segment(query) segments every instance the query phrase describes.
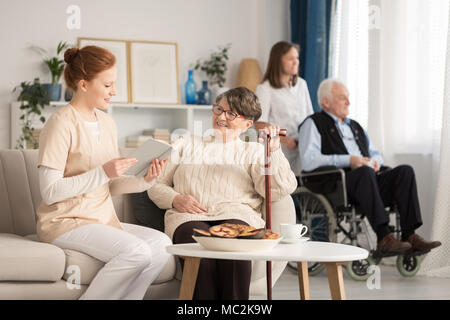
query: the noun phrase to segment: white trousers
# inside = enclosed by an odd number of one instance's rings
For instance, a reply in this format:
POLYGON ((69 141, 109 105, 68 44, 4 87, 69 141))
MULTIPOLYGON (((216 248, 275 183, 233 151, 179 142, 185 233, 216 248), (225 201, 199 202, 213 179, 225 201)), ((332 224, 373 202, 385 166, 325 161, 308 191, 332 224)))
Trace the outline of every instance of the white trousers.
POLYGON ((167 235, 159 231, 149 228, 131 224, 121 223, 124 230, 120 230, 114 227, 100 224, 88 224, 72 230, 62 235, 51 243, 63 249, 69 249, 79 251, 105 262, 105 266, 98 272, 85 292, 79 299, 131 299, 135 300, 143 298, 148 288, 164 268, 170 256, 166 251, 166 246, 173 244, 167 235))

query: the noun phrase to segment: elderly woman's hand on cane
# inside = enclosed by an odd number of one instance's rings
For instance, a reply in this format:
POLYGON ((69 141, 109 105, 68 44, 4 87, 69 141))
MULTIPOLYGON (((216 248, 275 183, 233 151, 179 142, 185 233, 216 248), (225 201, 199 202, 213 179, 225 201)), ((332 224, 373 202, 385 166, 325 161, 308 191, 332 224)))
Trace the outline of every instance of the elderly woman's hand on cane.
POLYGON ((271 152, 273 152, 279 149, 280 147, 280 136, 286 136, 286 130, 282 128, 281 130, 279 126, 270 126, 259 130, 259 136, 258 140, 260 143, 264 143, 265 139, 263 138, 270 136, 270 144, 269 144, 271 152))

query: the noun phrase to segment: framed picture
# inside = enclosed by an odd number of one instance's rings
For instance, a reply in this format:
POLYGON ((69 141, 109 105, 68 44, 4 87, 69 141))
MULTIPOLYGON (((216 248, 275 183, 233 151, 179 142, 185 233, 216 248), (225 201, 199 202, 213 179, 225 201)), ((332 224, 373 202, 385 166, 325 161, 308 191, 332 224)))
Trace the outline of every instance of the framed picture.
POLYGON ((131 101, 134 103, 149 103, 176 104, 180 104, 180 97, 178 61, 178 50, 177 43, 169 42, 131 41, 130 42, 130 63, 131 93, 131 101))
POLYGON ((126 103, 130 102, 130 88, 131 90, 130 81, 128 67, 128 61, 129 57, 128 52, 128 42, 124 40, 100 39, 92 38, 78 38, 78 47, 81 48, 85 46, 92 45, 102 47, 110 51, 114 54, 116 58, 117 78, 115 86, 116 91, 117 95, 111 98, 111 102, 122 103, 126 103))

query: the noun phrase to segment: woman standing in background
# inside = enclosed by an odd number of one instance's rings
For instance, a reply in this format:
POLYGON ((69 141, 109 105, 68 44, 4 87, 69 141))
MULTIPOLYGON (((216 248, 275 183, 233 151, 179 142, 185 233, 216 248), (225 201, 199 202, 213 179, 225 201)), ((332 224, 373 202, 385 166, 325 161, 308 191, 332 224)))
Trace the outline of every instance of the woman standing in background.
POLYGON ((300 174, 300 160, 298 148, 298 127, 306 117, 313 113, 312 105, 307 85, 305 80, 299 77, 299 53, 300 49, 297 45, 284 41, 277 43, 272 47, 266 71, 262 83, 256 89, 256 95, 258 96, 262 110, 262 114, 259 120, 254 124, 257 130, 270 126, 277 126, 287 129, 287 137, 281 137, 282 150, 289 162, 292 170, 298 178, 300 174))

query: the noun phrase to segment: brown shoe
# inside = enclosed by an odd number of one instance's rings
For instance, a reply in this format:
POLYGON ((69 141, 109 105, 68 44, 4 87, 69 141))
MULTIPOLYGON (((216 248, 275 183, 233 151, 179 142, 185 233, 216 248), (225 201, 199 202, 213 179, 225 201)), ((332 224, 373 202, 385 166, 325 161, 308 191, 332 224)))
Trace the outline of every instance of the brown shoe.
POLYGON ((392 233, 390 233, 384 237, 379 243, 378 241, 377 250, 378 254, 384 257, 388 256, 392 256, 404 253, 412 247, 410 243, 397 240, 392 233))
POLYGON ((411 234, 413 235, 409 236, 408 241, 411 245, 414 252, 427 253, 432 249, 437 247, 441 245, 441 241, 426 241, 420 236, 416 234, 411 234))

